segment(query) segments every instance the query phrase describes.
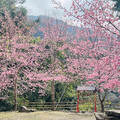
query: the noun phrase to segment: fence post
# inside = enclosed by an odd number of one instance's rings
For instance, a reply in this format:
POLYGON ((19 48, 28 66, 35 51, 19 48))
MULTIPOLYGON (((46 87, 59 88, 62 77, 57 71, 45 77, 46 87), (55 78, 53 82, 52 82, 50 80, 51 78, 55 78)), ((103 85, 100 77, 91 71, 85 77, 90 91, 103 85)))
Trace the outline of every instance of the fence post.
POLYGON ((77 93, 77 104, 76 113, 77 113, 81 112, 79 110, 79 90, 77 93))
POLYGON ((97 96, 95 92, 95 105, 94 112, 97 112, 97 107, 96 106, 97 100, 97 96))

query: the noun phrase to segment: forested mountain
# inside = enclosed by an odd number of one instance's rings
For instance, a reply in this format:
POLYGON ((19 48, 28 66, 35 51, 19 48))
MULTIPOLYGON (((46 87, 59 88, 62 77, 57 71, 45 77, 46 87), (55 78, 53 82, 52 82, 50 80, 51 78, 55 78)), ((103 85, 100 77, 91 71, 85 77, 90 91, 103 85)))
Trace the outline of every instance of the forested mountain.
MULTIPOLYGON (((45 23, 43 22, 48 21, 50 20, 54 22, 51 22, 56 24, 57 21, 57 24, 61 24, 67 26, 67 30, 68 32, 73 34, 74 36, 76 29, 80 29, 82 28, 70 25, 63 21, 59 19, 57 19, 50 17, 42 15, 38 16, 28 16, 28 20, 29 19, 33 21, 41 23, 39 24, 40 28, 42 25, 43 27, 45 23)), ((36 34, 35 33, 35 37, 41 36, 39 37, 43 38, 43 36, 42 32, 38 30, 36 34)))
MULTIPOLYGON (((28 16, 28 19, 33 22, 34 21, 35 22, 39 22, 39 27, 38 25, 37 31, 34 35, 34 37, 38 37, 43 38, 44 36, 44 35, 40 29, 38 29, 44 26, 45 26, 45 22, 50 21, 52 21, 52 24, 56 24, 57 25, 58 23, 58 26, 62 25, 63 26, 63 30, 66 26, 66 31, 70 34, 72 34, 70 35, 74 38, 76 35, 77 34, 78 34, 78 39, 77 37, 78 41, 85 40, 85 41, 89 39, 91 42, 94 42, 98 40, 96 37, 93 37, 89 36, 88 39, 83 39, 82 36, 77 33, 79 31, 79 30, 84 32, 85 30, 86 32, 86 28, 82 27, 81 27, 70 25, 62 20, 53 18, 51 17, 41 15, 39 16, 28 16)), ((88 32, 90 34, 92 34, 93 33, 91 29, 89 29, 88 32)), ((71 41, 73 41, 73 39, 68 39, 71 41)))

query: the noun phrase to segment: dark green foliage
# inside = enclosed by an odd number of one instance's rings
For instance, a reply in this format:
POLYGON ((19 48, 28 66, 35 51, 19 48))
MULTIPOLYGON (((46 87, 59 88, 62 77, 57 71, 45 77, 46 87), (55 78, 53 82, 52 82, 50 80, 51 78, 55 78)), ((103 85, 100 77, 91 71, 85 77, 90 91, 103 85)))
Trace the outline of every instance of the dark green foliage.
POLYGON ((26 0, 15 0, 17 4, 18 3, 21 4, 25 3, 26 0))
POLYGON ((50 49, 49 45, 46 45, 45 47, 46 49, 50 49))
POLYGON ((38 17, 35 21, 36 23, 40 23, 40 17, 38 17))
POLYGON ((23 7, 22 6, 16 7, 16 5, 17 3, 22 4, 26 1, 24 0, 1 0, 0 3, 0 12, 3 17, 4 15, 4 11, 5 9, 10 12, 12 18, 13 18, 18 15, 19 12, 21 12, 23 16, 26 16, 27 14, 27 10, 23 7))
MULTIPOLYGON (((77 91, 76 93, 77 84, 76 84, 73 82, 69 83, 69 84, 58 82, 56 82, 55 85, 55 102, 61 101, 62 102, 76 101, 77 97, 77 91)), ((40 102, 42 101, 47 102, 51 102, 51 85, 49 82, 48 85, 45 91, 45 94, 43 95, 38 93, 39 89, 38 88, 33 92, 28 92, 23 95, 23 97, 31 102, 40 102)))
POLYGON ((11 96, 9 98, 4 100, 5 99, 1 100, 3 99, 0 99, 0 111, 9 111, 13 110, 14 106, 13 99, 13 93, 11 92, 9 92, 8 96, 11 96))
MULTIPOLYGON (((81 84, 79 83, 72 82, 68 83, 63 83, 56 81, 55 84, 55 99, 56 105, 60 103, 61 102, 76 102, 77 100, 77 90, 76 92, 77 85, 81 84)), ((29 102, 38 102, 43 103, 50 102, 51 105, 51 98, 52 100, 51 95, 52 97, 51 92, 51 83, 52 82, 48 83, 48 85, 45 91, 45 94, 41 94, 40 95, 39 90, 37 87, 34 92, 29 91, 29 92, 24 93, 23 95, 19 95, 17 99, 18 107, 19 110, 19 107, 25 105, 23 106, 27 106, 29 102)), ((13 110, 13 95, 12 93, 8 95, 11 96, 8 100, 5 101, 5 104, 4 102, 1 108, 1 111, 8 110, 13 110), (8 105, 9 107, 7 108, 6 106, 8 105)), ((0 103, 1 105, 1 100, 0 103)))
POLYGON ((28 92, 23 95, 24 97, 25 98, 31 102, 38 102, 39 100, 40 94, 38 94, 39 89, 37 87, 35 91, 36 92, 28 92))
POLYGON ((120 13, 120 0, 113 0, 115 3, 114 8, 112 8, 116 11, 119 11, 120 13))
MULTIPOLYGON (((6 12, 5 12, 6 10, 9 15, 10 18, 12 18, 10 19, 14 21, 14 25, 18 27, 19 25, 19 28, 23 28, 24 26, 22 24, 21 25, 19 21, 23 21, 23 18, 24 20, 27 15, 27 11, 26 8, 22 7, 21 5, 23 2, 24 4, 25 0, 0 0, 0 16, 2 20, 3 21, 7 23, 8 21, 8 19, 4 16, 6 16, 6 12), (20 3, 18 4, 20 4, 19 6, 16 6, 16 4, 20 3)), ((4 28, 1 34, 4 32, 5 34, 6 30, 5 28, 4 28)), ((2 28, 3 27, 0 23, 0 28, 2 28)))
POLYGON ((28 106, 29 100, 25 99, 24 96, 18 96, 17 101, 18 105, 18 109, 22 106, 28 106))
POLYGON ((62 102, 66 102, 75 101, 76 99, 76 86, 72 83, 67 84, 65 83, 57 82, 55 86, 56 92, 55 94, 56 98, 56 102, 59 102, 57 101, 62 102))
POLYGON ((8 111, 13 110, 13 104, 7 100, 0 100, 0 111, 8 111))
MULTIPOLYGON (((75 82, 67 83, 55 82, 55 102, 65 102, 76 101, 77 97, 77 91, 76 93, 77 84, 73 83, 75 82)), ((45 96, 41 96, 40 99, 44 100, 46 102, 51 102, 51 85, 49 82, 49 86, 48 84, 47 88, 45 92, 45 96)))

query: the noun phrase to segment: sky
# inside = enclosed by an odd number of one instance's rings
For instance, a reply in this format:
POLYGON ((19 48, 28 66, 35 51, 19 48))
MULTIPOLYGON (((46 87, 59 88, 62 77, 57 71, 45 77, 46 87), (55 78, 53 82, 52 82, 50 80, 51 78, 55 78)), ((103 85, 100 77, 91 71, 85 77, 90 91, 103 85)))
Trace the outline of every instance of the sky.
MULTIPOLYGON (((28 11, 28 15, 32 15, 36 16, 43 15, 48 15, 49 14, 51 16, 50 14, 59 14, 57 13, 63 14, 63 12, 60 12, 62 11, 54 8, 55 6, 56 5, 52 3, 52 0, 26 0, 26 3, 25 1, 24 5, 28 11)), ((70 6, 71 2, 70 1, 72 0, 58 0, 56 1, 60 1, 62 5, 66 7, 70 6)))
MULTIPOLYGON (((27 9, 28 13, 28 15, 39 16, 39 15, 43 15, 59 19, 65 21, 63 22, 67 22, 67 24, 74 25, 80 26, 77 24, 79 23, 77 23, 69 17, 64 17, 64 15, 65 15, 63 10, 57 9, 53 7, 57 6, 54 4, 53 4, 52 0, 26 0, 26 1, 23 6, 27 9)), ((73 0, 54 0, 57 1, 61 2, 62 6, 66 8, 67 9, 69 9, 71 7, 72 1, 73 0)))

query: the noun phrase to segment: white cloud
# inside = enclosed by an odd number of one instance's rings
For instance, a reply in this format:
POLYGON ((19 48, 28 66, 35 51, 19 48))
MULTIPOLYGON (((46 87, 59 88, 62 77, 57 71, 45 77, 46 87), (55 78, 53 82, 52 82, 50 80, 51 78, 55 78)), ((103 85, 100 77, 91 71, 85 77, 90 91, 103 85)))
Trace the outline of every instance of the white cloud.
POLYGON ((49 7, 50 9, 52 5, 50 1, 51 0, 26 0, 25 4, 24 5, 27 9, 28 10, 28 14, 33 15, 37 15, 44 14, 44 13, 49 7))

